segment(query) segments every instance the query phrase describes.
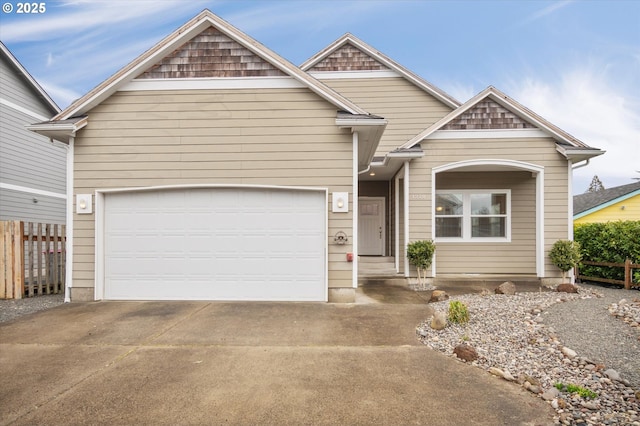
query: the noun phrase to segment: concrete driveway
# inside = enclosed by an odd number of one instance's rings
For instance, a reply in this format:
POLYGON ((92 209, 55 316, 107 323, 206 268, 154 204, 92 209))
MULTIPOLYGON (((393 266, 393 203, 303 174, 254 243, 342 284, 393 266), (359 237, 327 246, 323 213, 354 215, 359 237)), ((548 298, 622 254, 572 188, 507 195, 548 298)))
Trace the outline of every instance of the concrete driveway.
POLYGON ((547 404, 518 387, 427 348, 416 339, 415 328, 430 312, 425 304, 228 303, 186 302, 98 302, 69 304, 0 325, 0 423, 24 425, 129 424, 169 425, 232 424, 457 425, 462 424, 541 425, 551 424, 552 410, 547 404))

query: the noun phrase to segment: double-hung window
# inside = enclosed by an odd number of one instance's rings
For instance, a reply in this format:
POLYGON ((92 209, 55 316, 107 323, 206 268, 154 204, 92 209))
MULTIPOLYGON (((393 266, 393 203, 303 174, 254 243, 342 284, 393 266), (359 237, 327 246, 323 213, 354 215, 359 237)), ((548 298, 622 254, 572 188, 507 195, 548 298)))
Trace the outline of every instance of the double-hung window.
POLYGON ((503 242, 510 241, 510 200, 510 190, 444 190, 436 192, 435 215, 435 238, 442 241, 498 241, 503 242))

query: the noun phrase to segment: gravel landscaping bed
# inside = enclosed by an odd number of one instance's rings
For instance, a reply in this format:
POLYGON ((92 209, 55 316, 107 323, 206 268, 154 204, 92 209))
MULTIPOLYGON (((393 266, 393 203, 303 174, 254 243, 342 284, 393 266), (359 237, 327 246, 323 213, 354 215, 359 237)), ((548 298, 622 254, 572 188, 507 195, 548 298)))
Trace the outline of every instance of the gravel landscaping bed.
MULTIPOLYGON (((549 402, 556 411, 555 424, 640 425, 640 331, 638 324, 640 317, 640 292, 582 285, 578 294, 550 292, 530 293, 517 293, 513 295, 466 295, 450 298, 466 303, 470 319, 465 325, 450 324, 442 330, 431 329, 431 318, 417 328, 417 332, 424 344, 453 357, 456 346, 464 344, 473 348, 478 359, 467 361, 503 379, 516 382, 549 402)), ((431 304, 436 311, 447 312, 449 300, 431 304)))
POLYGON ((0 300, 0 323, 10 321, 19 317, 47 309, 49 309, 64 303, 64 294, 55 294, 53 295, 45 295, 14 300, 0 300))

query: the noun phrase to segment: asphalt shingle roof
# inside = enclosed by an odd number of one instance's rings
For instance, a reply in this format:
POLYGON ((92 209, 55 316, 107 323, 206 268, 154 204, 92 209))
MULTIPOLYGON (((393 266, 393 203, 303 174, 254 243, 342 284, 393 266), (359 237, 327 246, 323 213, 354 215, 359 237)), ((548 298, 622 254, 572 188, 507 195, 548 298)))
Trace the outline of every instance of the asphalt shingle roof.
POLYGON ((589 192, 582 194, 573 196, 573 207, 574 215, 584 212, 600 205, 611 201, 630 193, 640 189, 640 181, 633 183, 593 192, 589 192))

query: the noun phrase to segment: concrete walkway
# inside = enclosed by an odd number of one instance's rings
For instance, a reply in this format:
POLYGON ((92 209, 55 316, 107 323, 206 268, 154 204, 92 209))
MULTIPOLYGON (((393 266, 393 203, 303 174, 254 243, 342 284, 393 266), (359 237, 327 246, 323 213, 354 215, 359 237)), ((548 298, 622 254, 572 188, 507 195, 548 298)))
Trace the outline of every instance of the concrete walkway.
POLYGON ((99 302, 69 304, 0 324, 0 424, 43 425, 105 424, 114 425, 286 424, 403 425, 411 424, 438 425, 478 424, 495 425, 551 425, 552 410, 546 403, 514 385, 428 349, 417 341, 414 328, 430 314, 425 304, 229 303, 185 302, 99 302))

